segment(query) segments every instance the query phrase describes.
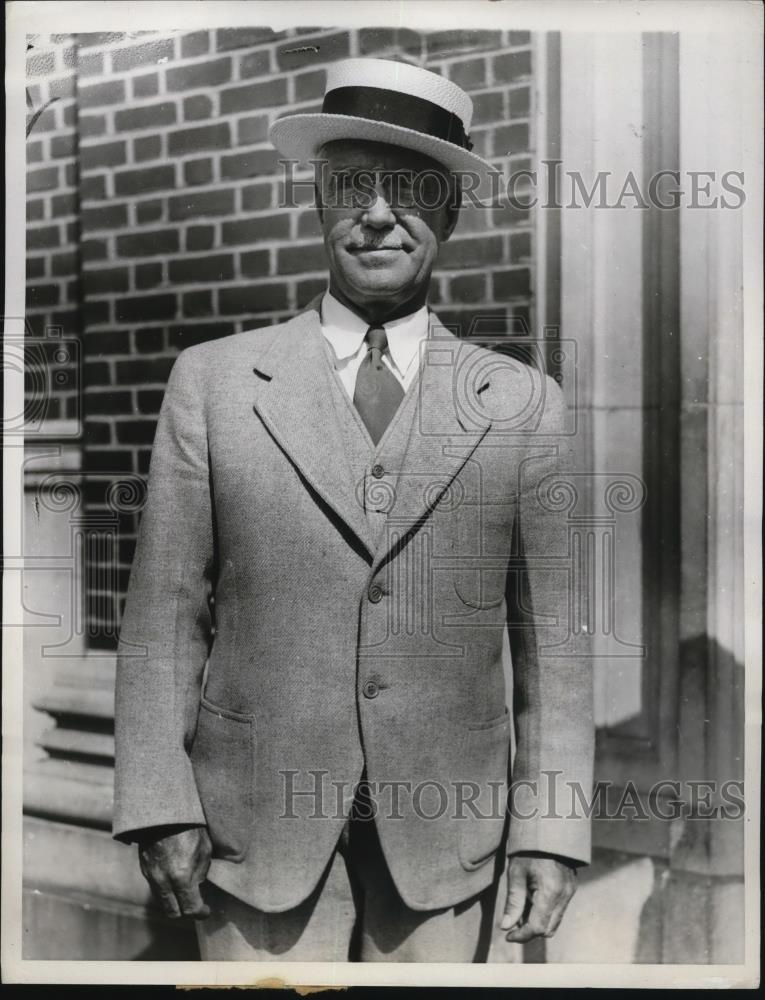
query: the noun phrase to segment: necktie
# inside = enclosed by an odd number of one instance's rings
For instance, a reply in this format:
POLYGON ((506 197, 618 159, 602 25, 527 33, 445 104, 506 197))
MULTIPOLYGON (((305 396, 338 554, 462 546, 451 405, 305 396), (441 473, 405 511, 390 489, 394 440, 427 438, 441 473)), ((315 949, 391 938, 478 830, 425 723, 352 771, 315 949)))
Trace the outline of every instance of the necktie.
POLYGON ((367 352, 358 370, 355 386, 353 402, 364 422, 375 445, 379 442, 403 398, 404 392, 402 385, 388 367, 383 363, 382 356, 388 345, 387 337, 384 327, 369 327, 365 339, 367 352))

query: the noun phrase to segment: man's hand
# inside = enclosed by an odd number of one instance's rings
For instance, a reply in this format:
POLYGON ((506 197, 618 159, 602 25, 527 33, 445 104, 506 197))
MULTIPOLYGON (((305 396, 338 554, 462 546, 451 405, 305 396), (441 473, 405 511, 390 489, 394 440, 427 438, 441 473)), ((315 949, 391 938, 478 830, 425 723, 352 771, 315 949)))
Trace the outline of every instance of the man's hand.
POLYGON ((507 931, 506 940, 510 942, 525 943, 538 936, 552 937, 558 927, 577 886, 576 868, 573 863, 548 855, 518 854, 510 858, 507 872, 508 888, 504 914, 500 926, 503 931, 507 931))
POLYGON ((196 919, 203 919, 210 915, 209 907, 202 901, 199 885, 206 877, 210 864, 212 847, 207 828, 198 826, 190 828, 160 827, 146 833, 139 844, 139 858, 141 870, 161 904, 165 914, 171 917, 190 916, 196 919))

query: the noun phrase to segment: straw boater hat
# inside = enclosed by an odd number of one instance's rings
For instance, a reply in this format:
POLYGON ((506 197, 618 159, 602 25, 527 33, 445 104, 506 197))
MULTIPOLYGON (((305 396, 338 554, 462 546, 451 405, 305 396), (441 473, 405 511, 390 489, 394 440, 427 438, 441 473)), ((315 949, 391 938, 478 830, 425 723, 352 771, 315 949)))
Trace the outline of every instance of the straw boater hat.
POLYGON ((270 141, 284 157, 305 162, 315 158, 322 144, 331 140, 356 138, 401 146, 427 155, 452 171, 471 172, 484 179, 492 167, 473 151, 469 136, 473 107, 471 99, 459 86, 439 75, 410 64, 392 60, 359 58, 340 61, 329 66, 322 112, 287 115, 275 121, 269 132, 270 141))

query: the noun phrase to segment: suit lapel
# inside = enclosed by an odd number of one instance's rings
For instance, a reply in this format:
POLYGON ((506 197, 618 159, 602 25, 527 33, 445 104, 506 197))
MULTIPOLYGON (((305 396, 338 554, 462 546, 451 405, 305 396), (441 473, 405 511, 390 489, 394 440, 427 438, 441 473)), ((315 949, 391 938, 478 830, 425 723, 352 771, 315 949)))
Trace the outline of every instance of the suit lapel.
POLYGON ((274 339, 266 354, 257 360, 253 376, 256 386, 255 409, 271 434, 310 485, 359 538, 372 557, 374 546, 366 516, 358 500, 331 394, 332 390, 318 312, 310 307, 287 324, 274 339))
POLYGON ((389 515, 389 530, 375 557, 373 571, 387 558, 393 548, 427 516, 472 454, 491 426, 491 420, 482 404, 482 393, 490 388, 488 379, 480 376, 480 365, 474 365, 478 349, 473 345, 462 341, 437 323, 431 336, 424 344, 416 408, 404 457, 396 482, 394 503, 389 515))

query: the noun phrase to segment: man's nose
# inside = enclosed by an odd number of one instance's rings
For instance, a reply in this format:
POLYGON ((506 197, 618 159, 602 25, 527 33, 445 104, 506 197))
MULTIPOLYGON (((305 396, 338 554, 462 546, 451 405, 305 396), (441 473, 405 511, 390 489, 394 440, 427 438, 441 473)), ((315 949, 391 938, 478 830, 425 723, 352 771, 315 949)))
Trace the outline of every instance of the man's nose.
POLYGON ((395 216, 388 201, 383 195, 378 192, 375 196, 373 202, 364 212, 361 219, 362 224, 377 229, 389 227, 394 225, 396 221, 395 216))

